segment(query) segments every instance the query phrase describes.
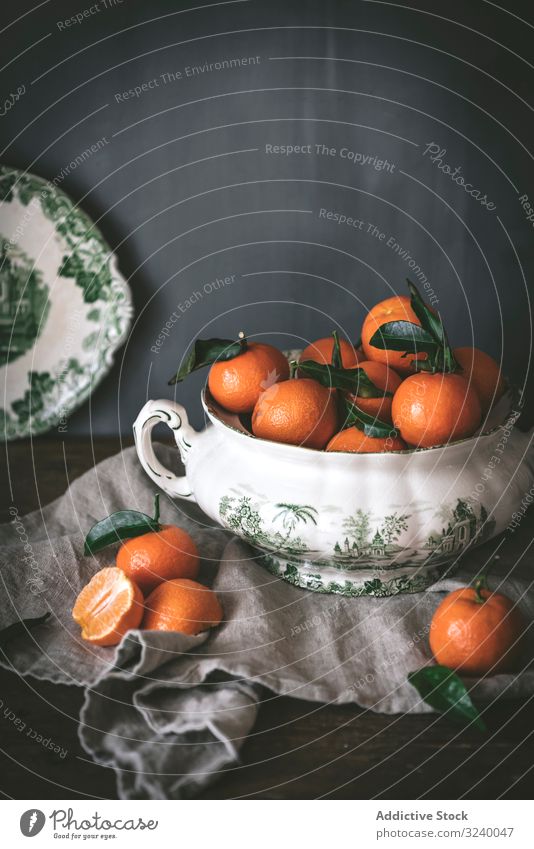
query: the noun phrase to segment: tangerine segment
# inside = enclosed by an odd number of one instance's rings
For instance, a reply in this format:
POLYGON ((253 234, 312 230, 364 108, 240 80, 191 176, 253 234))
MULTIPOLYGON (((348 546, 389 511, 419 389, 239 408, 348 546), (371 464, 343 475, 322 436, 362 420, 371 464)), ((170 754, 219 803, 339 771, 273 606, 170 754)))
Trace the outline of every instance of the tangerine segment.
POLYGON ((420 322, 412 308, 410 298, 406 296, 394 296, 378 303, 370 310, 364 321, 362 328, 362 346, 365 359, 383 363, 394 368, 403 375, 412 373, 414 368, 410 365, 412 360, 423 360, 427 358, 427 354, 409 354, 403 357, 403 352, 391 350, 384 350, 370 345, 370 340, 377 330, 385 323, 396 321, 405 321, 420 325, 420 322))
POLYGON ((403 450, 407 448, 406 444, 401 438, 396 436, 382 437, 370 437, 356 427, 353 426, 341 431, 334 436, 328 444, 325 450, 331 452, 371 453, 403 450))
POLYGON ((473 435, 481 421, 481 409, 477 394, 461 375, 453 373, 435 373, 421 372, 405 378, 393 397, 392 416, 394 425, 408 444, 418 447, 432 447, 473 435))
POLYGON ((152 591, 162 581, 177 578, 196 578, 199 570, 199 559, 197 546, 189 534, 178 526, 164 525, 160 531, 147 533, 127 540, 121 545, 116 558, 116 566, 136 583, 145 595, 152 591))
POLYGON ((194 581, 187 579, 175 579, 160 584, 148 597, 145 603, 146 609, 142 627, 148 630, 175 631, 190 635, 195 635, 219 624, 223 615, 223 610, 215 593, 208 588, 194 581))
POLYGON ((240 354, 228 361, 214 363, 211 367, 208 378, 208 384, 211 395, 224 408, 235 413, 250 413, 262 392, 274 383, 289 378, 289 363, 284 354, 273 346, 259 343, 248 343, 246 349, 240 354))
MULTIPOLYGON (((402 382, 402 378, 391 368, 382 363, 370 361, 365 361, 358 364, 357 368, 361 368, 378 389, 390 392, 394 394, 402 382)), ((392 422, 392 397, 365 398, 360 396, 348 394, 348 399, 357 405, 361 410, 374 417, 386 422, 392 422)))
POLYGON ((255 436, 264 439, 321 450, 338 428, 338 417, 335 395, 327 388, 310 378, 300 378, 288 380, 270 387, 260 397, 254 409, 252 419, 252 429, 255 436))
POLYGON ((451 592, 437 608, 432 619, 429 639, 431 650, 437 662, 468 675, 478 676, 513 670, 515 661, 522 648, 522 637, 526 624, 519 610, 510 599, 501 594, 484 589, 479 590, 484 602, 478 601, 476 590, 471 586, 451 592))
MULTIPOLYGON (((332 336, 317 340, 306 347, 302 352, 299 359, 302 362, 309 360, 323 364, 331 365, 334 345, 334 341, 332 336)), ((360 358, 354 347, 346 339, 340 339, 340 349, 342 365, 343 368, 349 368, 357 365, 360 358)))
POLYGON ((487 414, 492 406, 504 394, 506 386, 497 362, 489 355, 479 349, 470 347, 454 348, 454 356, 462 370, 462 375, 476 391, 480 402, 483 416, 487 414))
POLYGON ((123 571, 115 567, 106 567, 95 574, 88 584, 82 589, 76 600, 72 613, 74 619, 82 629, 81 637, 85 640, 99 646, 110 646, 118 644, 126 632, 139 626, 143 616, 143 596, 138 586, 125 575, 123 571))

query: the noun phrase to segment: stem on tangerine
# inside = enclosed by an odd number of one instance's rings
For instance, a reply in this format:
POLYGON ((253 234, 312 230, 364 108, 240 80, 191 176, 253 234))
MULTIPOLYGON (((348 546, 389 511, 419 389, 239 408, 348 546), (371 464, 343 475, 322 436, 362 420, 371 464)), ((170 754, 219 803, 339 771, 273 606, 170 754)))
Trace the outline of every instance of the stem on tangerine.
POLYGON ((484 603, 485 600, 481 593, 481 589, 488 589, 487 582, 487 577, 485 574, 481 574, 474 579, 473 585, 475 592, 475 601, 480 604, 484 603))
POLYGON ((298 362, 295 360, 291 360, 289 363, 289 379, 294 379, 296 376, 297 371, 298 367, 298 362))
POLYGON ((160 503, 159 505, 160 494, 156 493, 154 496, 154 515, 153 520, 155 524, 159 525, 160 513, 160 503))

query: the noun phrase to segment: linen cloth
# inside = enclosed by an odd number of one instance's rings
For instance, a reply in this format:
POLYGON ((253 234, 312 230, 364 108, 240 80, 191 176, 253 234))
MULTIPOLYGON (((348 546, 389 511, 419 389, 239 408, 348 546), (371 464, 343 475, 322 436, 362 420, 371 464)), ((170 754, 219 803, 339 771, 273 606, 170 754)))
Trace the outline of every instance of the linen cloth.
MULTIPOLYGON (((119 797, 164 799, 191 796, 239 760, 240 750, 255 721, 260 698, 277 694, 330 703, 351 703, 383 713, 430 711, 407 680, 407 674, 429 662, 428 636, 430 619, 444 592, 466 584, 488 558, 488 545, 470 555, 455 577, 439 582, 427 592, 386 598, 347 598, 304 591, 272 576, 257 563, 251 548, 212 524, 196 505, 162 498, 161 521, 180 525, 194 537, 202 557, 200 581, 214 587, 224 607, 224 621, 216 630, 194 637, 165 632, 131 631, 117 648, 97 648, 84 643, 71 613, 77 594, 99 568, 113 564, 117 545, 89 557, 83 557, 83 538, 92 524, 115 510, 130 508, 152 514, 154 487, 138 463, 134 447, 106 460, 72 483, 64 495, 42 510, 20 518, 0 527, 0 630, 1 662, 20 674, 85 688, 79 726, 80 744, 95 761, 116 770, 119 797), (46 623, 28 622, 49 613, 46 623)), ((494 558, 491 584, 518 601, 529 622, 534 619, 534 603, 529 552, 509 572, 494 558)), ((487 702, 499 696, 516 697, 534 693, 534 670, 527 666, 517 675, 499 675, 470 684, 477 699, 487 702)), ((157 450, 166 466, 176 465, 176 451, 161 444, 157 450)), ((533 657, 531 641, 524 657, 533 657)))

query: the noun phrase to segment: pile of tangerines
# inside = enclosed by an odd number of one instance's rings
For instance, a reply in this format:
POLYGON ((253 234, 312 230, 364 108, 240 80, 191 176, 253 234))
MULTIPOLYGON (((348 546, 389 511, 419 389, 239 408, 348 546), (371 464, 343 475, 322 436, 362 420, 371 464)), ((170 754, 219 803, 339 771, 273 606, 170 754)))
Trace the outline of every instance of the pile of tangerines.
POLYGON ((161 524, 159 520, 159 496, 155 495, 154 517, 137 511, 125 510, 114 513, 94 525, 86 536, 84 554, 90 555, 119 540, 123 540, 116 557, 116 565, 104 568, 97 572, 79 594, 72 612, 74 620, 80 625, 82 638, 93 645, 104 646, 116 645, 129 630, 139 628, 147 630, 174 631, 190 635, 195 635, 221 623, 223 612, 219 600, 212 590, 196 581, 200 567, 199 555, 195 542, 187 532, 177 526, 161 524))
POLYGON ((379 303, 370 310, 363 323, 360 343, 355 345, 333 333, 331 337, 317 340, 303 350, 298 362, 291 363, 282 352, 270 345, 246 341, 242 333, 238 341, 215 339, 197 341, 192 352, 171 383, 177 382, 199 367, 210 365, 208 385, 212 398, 226 410, 250 418, 249 425, 255 437, 325 451, 368 453, 432 447, 471 436, 477 431, 492 406, 505 392, 505 384, 498 365, 493 358, 481 350, 470 347, 451 348, 440 316, 423 301, 415 286, 408 281, 411 296, 394 296, 379 303))

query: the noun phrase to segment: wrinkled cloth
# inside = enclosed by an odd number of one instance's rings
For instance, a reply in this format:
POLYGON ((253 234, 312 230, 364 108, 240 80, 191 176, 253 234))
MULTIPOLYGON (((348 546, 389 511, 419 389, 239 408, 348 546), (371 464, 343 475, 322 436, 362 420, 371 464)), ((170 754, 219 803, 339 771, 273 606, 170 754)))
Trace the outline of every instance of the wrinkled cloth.
MULTIPOLYGON (((191 796, 238 761, 240 749, 254 724, 262 696, 276 694, 332 704, 351 703, 383 713, 425 712, 430 710, 407 680, 407 674, 429 662, 428 636, 430 619, 445 592, 465 585, 488 560, 488 546, 470 554, 458 573, 422 593, 384 598, 347 598, 304 591, 270 575, 254 558, 254 550, 216 526, 193 504, 162 499, 161 521, 180 525, 194 537, 203 559, 199 581, 214 587, 224 607, 224 621, 217 629, 192 638, 178 633, 131 631, 117 648, 99 648, 86 644, 70 614, 77 594, 98 569, 113 564, 117 545, 88 558, 83 556, 84 535, 92 524, 115 510, 130 508, 152 514, 154 487, 139 465, 132 447, 96 466, 70 485, 68 492, 47 507, 0 527, 0 625, 1 663, 20 674, 85 688, 79 726, 80 744, 95 761, 116 770, 119 797, 164 799, 191 796)), ((491 585, 518 601, 529 623, 534 619, 534 595, 528 551, 510 571, 504 566, 505 558, 493 558, 491 585)), ((534 669, 527 665, 516 675, 499 675, 468 683, 477 699, 487 702, 499 697, 520 697, 534 692, 534 669)), ((176 463, 174 450, 158 445, 158 452, 168 467, 176 463)), ((532 632, 530 628, 524 657, 533 657, 532 632)))

